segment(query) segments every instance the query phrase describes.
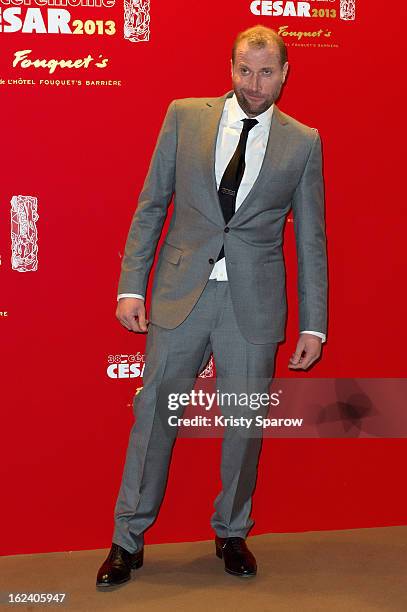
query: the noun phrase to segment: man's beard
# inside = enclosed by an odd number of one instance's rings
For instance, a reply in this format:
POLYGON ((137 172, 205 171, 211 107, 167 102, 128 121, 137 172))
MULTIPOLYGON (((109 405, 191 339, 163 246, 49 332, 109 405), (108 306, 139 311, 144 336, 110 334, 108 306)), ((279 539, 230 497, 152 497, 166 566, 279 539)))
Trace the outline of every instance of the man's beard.
POLYGON ((256 116, 261 114, 268 110, 277 98, 280 92, 280 87, 274 95, 269 98, 265 99, 261 105, 255 107, 251 106, 252 103, 238 90, 234 90, 237 99, 240 106, 245 113, 250 116, 256 116))

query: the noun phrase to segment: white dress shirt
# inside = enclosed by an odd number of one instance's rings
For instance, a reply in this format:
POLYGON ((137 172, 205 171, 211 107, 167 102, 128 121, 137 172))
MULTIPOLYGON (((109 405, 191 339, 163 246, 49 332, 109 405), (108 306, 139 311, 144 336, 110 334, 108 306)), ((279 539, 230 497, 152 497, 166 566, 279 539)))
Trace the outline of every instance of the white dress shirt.
MULTIPOLYGON (((266 149, 274 106, 274 103, 270 108, 255 118, 259 122, 249 131, 245 157, 246 167, 236 197, 235 211, 237 210, 250 191, 259 173, 264 157, 266 149)), ((248 117, 238 104, 235 94, 230 98, 226 99, 219 127, 216 145, 215 166, 217 189, 225 170, 237 147, 243 126, 243 122, 241 120, 248 117)), ((228 281, 225 261, 224 257, 215 263, 209 278, 224 281, 228 281)), ((324 343, 327 337, 321 332, 304 330, 300 333, 308 333, 320 337, 324 343)), ((145 299, 141 294, 118 294, 118 300, 122 297, 135 297, 145 299)))

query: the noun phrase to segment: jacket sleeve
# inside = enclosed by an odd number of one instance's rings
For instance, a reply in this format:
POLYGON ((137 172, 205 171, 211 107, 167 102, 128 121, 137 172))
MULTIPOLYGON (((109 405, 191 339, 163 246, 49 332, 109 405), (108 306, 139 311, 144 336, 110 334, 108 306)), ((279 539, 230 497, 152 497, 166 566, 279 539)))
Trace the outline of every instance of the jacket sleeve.
POLYGON ((318 132, 315 128, 314 136, 303 174, 294 194, 292 204, 297 254, 298 272, 299 325, 300 330, 317 330, 325 335, 327 331, 327 265, 325 223, 324 202, 324 187, 322 169, 321 140, 318 132))
POLYGON ((175 189, 175 176, 177 136, 176 99, 168 107, 165 118, 160 131, 147 174, 129 230, 122 262, 118 290, 118 294, 131 293, 146 295, 146 291, 148 279, 157 246, 169 205, 175 189))

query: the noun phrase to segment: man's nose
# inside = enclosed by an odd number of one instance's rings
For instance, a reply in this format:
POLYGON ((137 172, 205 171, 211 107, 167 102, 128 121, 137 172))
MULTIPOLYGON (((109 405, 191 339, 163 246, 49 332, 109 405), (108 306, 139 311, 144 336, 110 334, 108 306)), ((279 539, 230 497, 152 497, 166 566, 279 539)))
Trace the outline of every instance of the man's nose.
POLYGON ((258 92, 259 88, 260 81, 259 80, 259 75, 252 75, 250 80, 249 83, 249 89, 254 92, 258 92))

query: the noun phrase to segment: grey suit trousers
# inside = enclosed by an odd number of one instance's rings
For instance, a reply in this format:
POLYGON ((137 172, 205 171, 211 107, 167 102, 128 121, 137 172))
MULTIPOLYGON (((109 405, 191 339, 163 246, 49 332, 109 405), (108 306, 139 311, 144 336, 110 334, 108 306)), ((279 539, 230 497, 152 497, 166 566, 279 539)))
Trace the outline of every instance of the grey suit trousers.
MULTIPOLYGON (((177 435, 177 428, 168 425, 168 391, 189 392, 194 386, 197 376, 204 367, 213 351, 216 368, 216 387, 219 392, 234 393, 266 393, 273 377, 276 343, 254 344, 248 342, 241 334, 234 315, 228 281, 209 280, 189 316, 177 327, 169 330, 150 323, 147 336, 143 388, 134 399, 135 422, 131 430, 122 480, 114 512, 115 525, 112 541, 130 552, 137 552, 144 544, 144 532, 155 521, 164 496, 173 446, 177 435)), ((262 438, 261 427, 250 429, 227 425, 224 431, 222 446, 221 475, 222 489, 214 501, 215 511, 211 518, 211 525, 219 537, 246 536, 254 523, 250 516, 262 438)), ((267 413, 269 407, 254 411, 250 407, 230 406, 221 408, 225 416, 254 416, 267 413)))

